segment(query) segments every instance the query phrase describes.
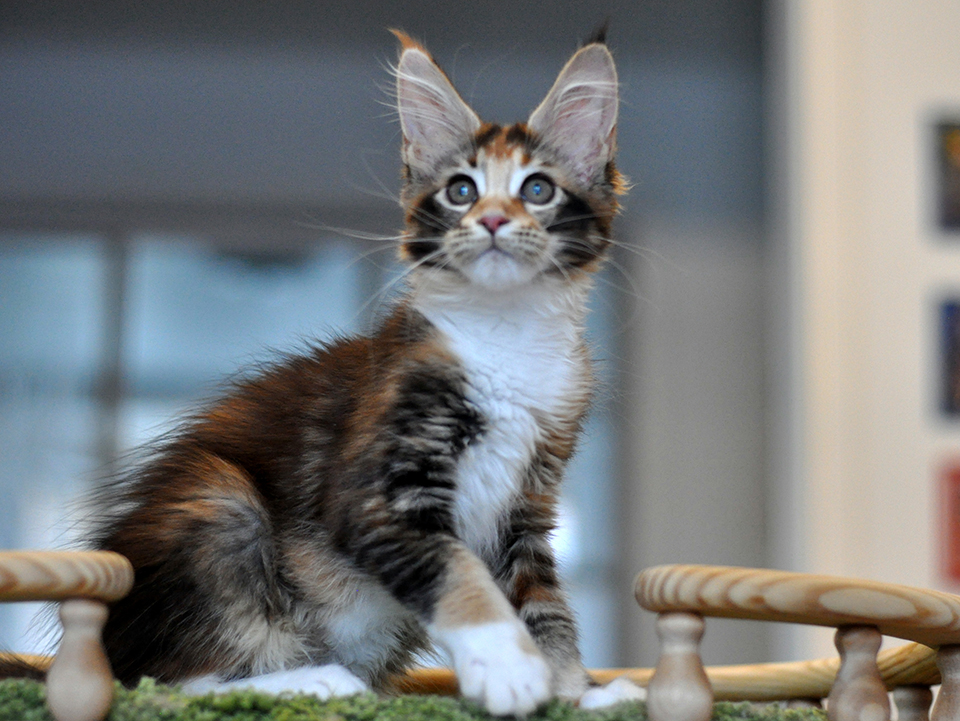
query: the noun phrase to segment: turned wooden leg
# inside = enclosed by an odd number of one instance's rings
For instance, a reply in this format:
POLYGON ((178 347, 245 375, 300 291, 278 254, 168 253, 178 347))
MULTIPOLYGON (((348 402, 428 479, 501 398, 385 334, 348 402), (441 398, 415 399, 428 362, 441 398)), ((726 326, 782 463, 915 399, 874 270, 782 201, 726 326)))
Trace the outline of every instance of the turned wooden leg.
POLYGON ((59 650, 47 675, 47 697, 49 708, 57 721, 99 721, 105 717, 111 706, 113 695, 113 677, 101 640, 101 633, 108 616, 107 605, 101 602, 85 599, 69 599, 60 604, 60 617, 63 627, 63 634, 59 650))
POLYGON ((898 714, 898 721, 929 721, 929 714, 933 696, 930 686, 912 685, 898 687, 893 691, 893 695, 898 714))
POLYGON ((838 629, 834 640, 840 655, 840 667, 828 698, 827 711, 829 721, 889 721, 891 711, 888 695, 877 665, 877 655, 883 638, 877 628, 870 626, 846 626, 838 629))
POLYGON ((704 631, 704 623, 701 615, 682 612, 671 612, 660 614, 657 624, 657 632, 660 639, 660 657, 648 687, 647 711, 651 721, 709 721, 712 715, 713 703, 713 692, 703 666, 698 647, 704 631))
POLYGON ((931 721, 960 721, 960 645, 944 645, 937 650, 937 663, 941 676, 941 686, 931 713, 931 721))

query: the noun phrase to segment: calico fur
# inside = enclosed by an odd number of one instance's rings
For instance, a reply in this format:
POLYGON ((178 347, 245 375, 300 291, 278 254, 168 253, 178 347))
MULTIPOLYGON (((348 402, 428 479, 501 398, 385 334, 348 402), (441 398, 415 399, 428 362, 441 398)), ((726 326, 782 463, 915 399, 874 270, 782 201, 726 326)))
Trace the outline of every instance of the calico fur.
POLYGON ((340 339, 278 362, 247 379, 186 422, 137 472, 106 495, 108 512, 92 546, 125 554, 136 568, 133 591, 113 605, 103 638, 116 677, 130 685, 146 674, 167 682, 189 682, 198 691, 250 684, 271 690, 292 686, 320 694, 388 687, 390 675, 406 669, 414 654, 435 642, 449 650, 463 693, 480 701, 493 713, 526 713, 553 694, 577 699, 589 686, 577 647, 577 629, 560 583, 549 542, 563 469, 574 451, 594 382, 582 329, 591 276, 603 261, 623 182, 613 163, 617 78, 607 47, 596 41, 577 51, 529 122, 503 126, 479 121, 423 47, 399 32, 402 52, 396 73, 403 138, 405 233, 399 254, 409 267, 408 292, 370 336, 340 339))

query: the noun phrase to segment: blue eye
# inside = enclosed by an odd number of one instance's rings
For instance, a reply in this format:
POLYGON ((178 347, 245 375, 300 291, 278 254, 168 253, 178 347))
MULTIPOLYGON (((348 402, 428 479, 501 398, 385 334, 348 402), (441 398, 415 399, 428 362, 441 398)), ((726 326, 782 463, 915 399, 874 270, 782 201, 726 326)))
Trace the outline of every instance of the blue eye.
POLYGON ((553 198, 555 191, 555 186, 553 182, 543 174, 533 174, 524 181, 519 194, 524 201, 532 204, 541 205, 548 203, 553 198))
POLYGON ((447 200, 456 205, 464 205, 472 203, 476 200, 478 195, 476 186, 472 179, 466 176, 455 176, 448 184, 446 191, 447 200))

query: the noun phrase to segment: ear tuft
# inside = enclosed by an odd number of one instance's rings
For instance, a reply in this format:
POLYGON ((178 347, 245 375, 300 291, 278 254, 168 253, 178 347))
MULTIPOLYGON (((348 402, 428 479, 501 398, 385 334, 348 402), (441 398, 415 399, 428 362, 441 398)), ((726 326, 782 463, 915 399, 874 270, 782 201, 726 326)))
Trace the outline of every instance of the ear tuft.
POLYGON ((613 58, 604 44, 592 43, 580 49, 566 64, 545 99, 529 117, 528 126, 539 134, 544 141, 573 163, 576 174, 587 185, 601 176, 615 149, 615 131, 618 109, 618 80, 613 58))
POLYGON ((610 19, 608 16, 593 32, 583 43, 583 46, 594 44, 606 44, 606 39, 609 29, 610 19))
POLYGON ((413 170, 428 174, 434 172, 440 162, 467 142, 480 127, 480 120, 471 108, 464 102, 442 70, 435 63, 424 47, 400 31, 392 31, 401 43, 402 51, 396 70, 397 104, 404 139, 403 160, 413 170))
POLYGON ((426 51, 422 44, 417 41, 404 31, 396 28, 390 28, 389 32, 394 35, 401 44, 401 50, 418 49, 426 53, 426 51))

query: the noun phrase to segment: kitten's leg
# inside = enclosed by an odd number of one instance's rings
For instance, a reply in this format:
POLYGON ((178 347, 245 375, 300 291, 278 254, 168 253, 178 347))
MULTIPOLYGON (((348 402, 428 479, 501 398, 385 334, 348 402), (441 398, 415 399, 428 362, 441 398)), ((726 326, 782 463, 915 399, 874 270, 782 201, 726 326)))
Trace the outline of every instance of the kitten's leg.
POLYGON ((230 676, 261 665, 265 650, 275 661, 275 668, 304 657, 297 639, 283 629, 284 605, 277 579, 269 517, 248 474, 237 465, 185 443, 170 449, 164 466, 131 488, 128 500, 135 508, 113 524, 98 545, 100 549, 117 551, 130 559, 136 570, 135 586, 126 597, 114 603, 102 637, 115 674, 120 681, 132 685, 144 674, 168 683, 214 671, 230 676))
POLYGON ((503 555, 503 566, 496 576, 508 589, 507 595, 538 645, 550 663, 554 677, 554 690, 557 696, 579 703, 584 708, 602 708, 622 701, 646 698, 645 690, 626 679, 618 679, 603 687, 593 686, 580 658, 575 620, 566 598, 560 587, 553 553, 547 538, 553 526, 553 512, 548 500, 532 497, 514 511, 511 518, 503 555))
POLYGON ((455 552, 452 565, 456 570, 450 575, 428 628, 429 635, 451 654, 462 694, 482 702, 487 710, 494 715, 528 714, 551 695, 549 667, 526 629, 496 586, 482 562, 463 548, 455 552))
POLYGON ((323 666, 308 666, 239 679, 224 681, 214 675, 203 676, 188 680, 182 684, 183 692, 190 695, 203 695, 209 693, 225 693, 236 690, 249 689, 273 694, 288 693, 311 694, 323 700, 335 697, 349 696, 368 691, 369 687, 360 679, 343 666, 331 664, 323 666))
POLYGON ((552 669, 554 691, 557 696, 570 700, 578 700, 587 689, 590 681, 581 660, 575 620, 559 581, 552 549, 547 536, 554 526, 552 506, 548 500, 535 497, 526 499, 512 512, 501 555, 501 565, 496 575, 507 596, 536 643, 547 659, 552 669))

